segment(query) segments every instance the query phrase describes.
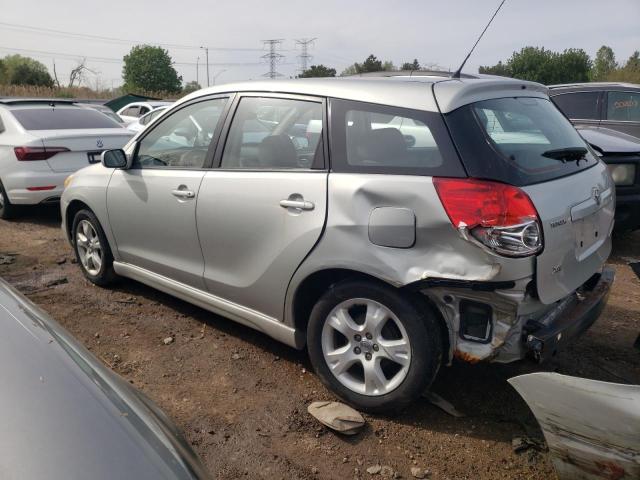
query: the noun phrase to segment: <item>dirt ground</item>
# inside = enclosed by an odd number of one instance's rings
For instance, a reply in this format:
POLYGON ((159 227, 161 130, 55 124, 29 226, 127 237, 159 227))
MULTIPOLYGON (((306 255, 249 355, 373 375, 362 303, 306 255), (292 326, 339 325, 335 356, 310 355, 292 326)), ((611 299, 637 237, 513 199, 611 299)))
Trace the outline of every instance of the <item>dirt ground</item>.
POLYGON ((509 366, 456 364, 442 369, 432 389, 467 415, 456 419, 424 400, 407 411, 395 417, 365 416, 368 425, 355 437, 341 437, 318 425, 305 411, 310 401, 334 398, 312 373, 305 352, 294 351, 261 334, 128 279, 109 290, 96 287, 84 279, 60 228, 56 209, 35 209, 18 221, 0 222, 0 254, 16 254, 13 263, 0 265, 0 275, 19 288, 85 344, 101 360, 147 394, 175 420, 215 478, 324 479, 374 478, 365 469, 374 465, 390 466, 396 478, 411 478, 411 466, 430 470, 432 479, 555 479, 547 453, 531 451, 515 454, 511 444, 513 436, 541 436, 533 415, 505 379, 526 372, 552 369, 561 373, 621 383, 640 383, 640 352, 632 346, 640 331, 640 282, 627 263, 640 258, 640 232, 616 238, 611 262, 618 274, 608 305, 601 318, 580 340, 557 356, 553 363, 542 367, 524 362, 509 366), (172 336, 176 340, 166 346, 162 339, 172 336))

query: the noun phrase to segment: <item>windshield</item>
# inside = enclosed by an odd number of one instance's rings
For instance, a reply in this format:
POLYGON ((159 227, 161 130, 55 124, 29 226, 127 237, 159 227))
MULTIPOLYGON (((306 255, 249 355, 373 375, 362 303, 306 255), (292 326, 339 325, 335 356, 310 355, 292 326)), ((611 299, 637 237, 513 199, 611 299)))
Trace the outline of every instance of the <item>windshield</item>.
POLYGON ((89 109, 80 107, 68 108, 57 108, 47 107, 40 108, 12 109, 12 113, 21 125, 27 130, 54 130, 77 129, 114 128, 121 128, 120 124, 94 109, 89 109))
POLYGON ((550 101, 540 98, 516 97, 487 100, 462 107, 446 116, 456 143, 460 150, 463 162, 471 176, 497 180, 516 185, 526 185, 546 181, 575 173, 596 164, 597 160, 575 129, 550 101))

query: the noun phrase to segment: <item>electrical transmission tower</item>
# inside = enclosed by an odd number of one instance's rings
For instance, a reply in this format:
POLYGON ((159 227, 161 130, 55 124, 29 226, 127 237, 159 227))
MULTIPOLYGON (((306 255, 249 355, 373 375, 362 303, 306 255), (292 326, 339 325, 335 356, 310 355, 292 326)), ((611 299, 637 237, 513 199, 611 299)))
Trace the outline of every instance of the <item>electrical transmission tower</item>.
POLYGON ((271 39, 267 40, 263 40, 264 46, 269 48, 269 53, 265 54, 261 58, 265 59, 269 64, 269 72, 265 73, 263 76, 273 79, 283 75, 276 71, 276 66, 284 57, 283 55, 277 52, 277 50, 282 43, 284 39, 271 39))
POLYGON ((295 44, 301 46, 301 53, 298 57, 300 61, 300 72, 302 73, 308 69, 308 65, 311 59, 313 58, 308 52, 309 47, 313 46, 314 41, 318 38, 312 38, 310 39, 305 38, 301 39, 296 39, 295 44))

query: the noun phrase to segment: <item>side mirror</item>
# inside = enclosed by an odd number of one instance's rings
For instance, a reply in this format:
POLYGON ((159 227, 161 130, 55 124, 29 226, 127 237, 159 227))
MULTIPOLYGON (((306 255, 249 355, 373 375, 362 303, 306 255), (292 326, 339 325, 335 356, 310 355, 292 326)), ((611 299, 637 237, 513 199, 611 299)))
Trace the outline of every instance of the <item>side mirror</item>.
POLYGON ((183 137, 187 139, 193 138, 194 134, 193 130, 187 127, 180 127, 173 131, 174 135, 182 137, 183 137))
POLYGON ((102 165, 108 168, 126 168, 127 164, 127 157, 123 149, 114 149, 102 152, 101 157, 101 161, 102 165))

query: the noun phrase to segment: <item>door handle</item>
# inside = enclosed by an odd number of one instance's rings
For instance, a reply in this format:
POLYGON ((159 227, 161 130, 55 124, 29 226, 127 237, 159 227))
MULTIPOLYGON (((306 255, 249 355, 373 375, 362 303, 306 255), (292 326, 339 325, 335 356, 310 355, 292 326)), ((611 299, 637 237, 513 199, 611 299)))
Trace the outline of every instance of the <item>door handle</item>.
POLYGON ((315 206, 313 202, 302 200, 297 200, 285 199, 280 201, 280 206, 284 208, 294 208, 302 210, 313 210, 315 206))
POLYGON ((185 198, 189 199, 195 197, 195 193, 193 191, 184 189, 176 189, 171 191, 172 195, 179 198, 185 198))

